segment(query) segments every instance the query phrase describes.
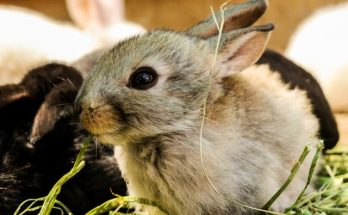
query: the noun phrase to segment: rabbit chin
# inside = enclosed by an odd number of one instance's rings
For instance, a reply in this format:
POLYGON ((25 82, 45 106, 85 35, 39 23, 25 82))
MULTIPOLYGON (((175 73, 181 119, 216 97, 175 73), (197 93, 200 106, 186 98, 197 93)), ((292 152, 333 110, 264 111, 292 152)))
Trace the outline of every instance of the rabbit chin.
POLYGON ((106 134, 98 134, 94 135, 99 142, 104 144, 121 145, 126 145, 129 141, 130 140, 123 135, 119 134, 108 133, 104 133, 106 134))

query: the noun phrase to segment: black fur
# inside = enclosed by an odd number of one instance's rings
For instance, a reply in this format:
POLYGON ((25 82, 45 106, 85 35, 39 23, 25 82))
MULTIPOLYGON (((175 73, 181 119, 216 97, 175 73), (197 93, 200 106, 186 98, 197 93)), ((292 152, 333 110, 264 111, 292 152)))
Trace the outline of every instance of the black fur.
POLYGON ((328 102, 325 97, 323 92, 319 84, 314 77, 303 69, 280 54, 274 51, 270 50, 266 50, 265 52, 257 63, 258 64, 268 64, 273 72, 279 73, 282 79, 285 83, 289 84, 291 89, 298 88, 306 91, 307 95, 311 102, 313 110, 313 112, 320 122, 320 136, 324 141, 325 149, 330 149, 334 147, 337 143, 339 138, 339 134, 336 122, 328 102))
MULTIPOLYGON (((12 214, 19 204, 25 199, 46 196, 54 183, 64 174, 70 170, 86 134, 78 124, 78 115, 74 108, 74 99, 81 84, 82 78, 77 71, 70 67, 58 64, 49 64, 31 71, 25 76, 20 84, 0 86, 0 214, 12 214)), ((113 156, 113 149, 107 146, 101 146, 97 144, 92 144, 87 152, 86 158, 86 165, 83 170, 64 186, 58 199, 67 205, 74 214, 83 214, 94 207, 113 197, 111 191, 121 195, 126 195, 126 186, 116 165, 113 156)))

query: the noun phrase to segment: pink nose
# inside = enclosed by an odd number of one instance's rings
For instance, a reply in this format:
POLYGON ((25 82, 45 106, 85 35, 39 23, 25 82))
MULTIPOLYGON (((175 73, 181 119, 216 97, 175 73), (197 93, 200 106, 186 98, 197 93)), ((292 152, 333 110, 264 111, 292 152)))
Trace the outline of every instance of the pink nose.
POLYGON ((87 106, 87 107, 83 105, 80 110, 80 121, 82 126, 87 130, 92 133, 95 133, 98 127, 97 125, 98 123, 97 115, 98 117, 97 108, 93 108, 89 106, 87 106))
POLYGON ((120 123, 117 114, 114 112, 112 107, 107 105, 101 106, 93 107, 90 105, 86 106, 88 105, 83 104, 81 108, 80 119, 81 125, 88 131, 93 134, 100 134, 112 132, 115 128, 117 128, 120 123))

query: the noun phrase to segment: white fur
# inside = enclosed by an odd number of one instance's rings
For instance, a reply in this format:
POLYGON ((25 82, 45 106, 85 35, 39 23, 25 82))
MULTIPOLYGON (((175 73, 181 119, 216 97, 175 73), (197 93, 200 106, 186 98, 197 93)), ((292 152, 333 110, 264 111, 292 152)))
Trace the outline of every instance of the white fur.
POLYGON ((347 23, 348 17, 348 3, 346 2, 340 4, 322 9, 312 15, 301 24, 292 37, 285 53, 292 59, 313 73, 314 76, 319 80, 328 99, 334 111, 344 112, 348 111, 348 97, 340 92, 348 93, 348 56, 347 52, 348 48, 348 27, 347 23))
POLYGON ((71 62, 78 59, 82 55, 91 51, 96 47, 95 41, 85 33, 70 25, 66 24, 61 24, 50 19, 38 13, 20 8, 12 7, 0 7, 0 26, 1 30, 0 45, 0 83, 16 82, 20 80, 23 74, 31 68, 43 63, 54 60, 59 61, 71 62))
POLYGON ((118 41, 143 32, 145 31, 141 26, 120 20, 109 25, 103 26, 98 29, 88 29, 82 30, 70 24, 57 22, 39 13, 30 10, 17 7, 0 6, 0 27, 1 31, 0 42, 0 84, 18 82, 25 73, 30 69, 39 65, 52 61, 71 63, 93 51, 105 47, 109 47, 118 41))

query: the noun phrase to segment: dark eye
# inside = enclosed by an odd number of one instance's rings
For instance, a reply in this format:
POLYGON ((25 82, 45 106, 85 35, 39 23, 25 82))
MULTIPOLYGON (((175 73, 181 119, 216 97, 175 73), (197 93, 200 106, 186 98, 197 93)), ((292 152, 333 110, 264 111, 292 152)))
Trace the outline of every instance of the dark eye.
POLYGON ((145 90, 150 88, 156 84, 158 77, 157 73, 152 68, 148 67, 142 67, 138 69, 131 75, 131 76, 129 80, 128 87, 140 90, 145 90))

